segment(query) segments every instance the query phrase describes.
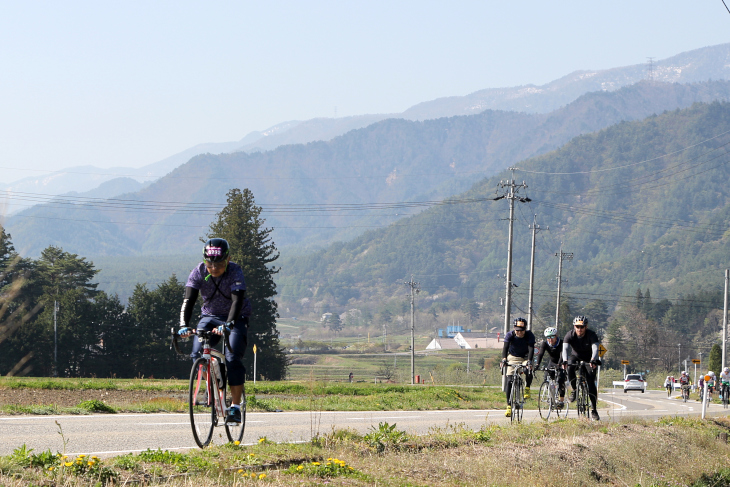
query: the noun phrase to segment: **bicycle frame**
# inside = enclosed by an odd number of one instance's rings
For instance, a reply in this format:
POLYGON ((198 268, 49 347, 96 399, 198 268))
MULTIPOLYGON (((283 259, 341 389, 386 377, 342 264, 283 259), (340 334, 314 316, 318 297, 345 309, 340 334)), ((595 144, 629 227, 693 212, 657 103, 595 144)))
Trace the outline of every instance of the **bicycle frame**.
MULTIPOLYGON (((212 378, 206 382, 215 390, 208 390, 208 406, 210 406, 211 397, 213 399, 213 404, 220 418, 224 418, 227 411, 223 397, 223 393, 218 384, 222 383, 222 377, 220 374, 220 364, 225 362, 225 356, 216 350, 211 348, 206 337, 203 342, 202 358, 206 359, 207 363, 207 372, 212 378)), ((202 375, 203 363, 198 367, 198 376, 195 391, 196 396, 200 390, 200 384, 202 375)))

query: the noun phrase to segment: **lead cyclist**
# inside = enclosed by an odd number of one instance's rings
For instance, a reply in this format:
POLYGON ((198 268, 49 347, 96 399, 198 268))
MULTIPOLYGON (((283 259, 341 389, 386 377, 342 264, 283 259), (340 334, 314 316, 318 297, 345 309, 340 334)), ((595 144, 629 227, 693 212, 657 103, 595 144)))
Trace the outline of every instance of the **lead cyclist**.
MULTIPOLYGON (((241 404, 245 372, 243 358, 247 345, 248 318, 251 314, 250 301, 244 297, 246 288, 243 272, 240 266, 230 261, 230 250, 228 242, 220 237, 207 240, 203 250, 204 260, 193 269, 186 283, 185 294, 181 310, 179 335, 184 338, 191 335, 189 324, 198 294, 203 297, 202 316, 197 326, 197 330, 212 330, 215 335, 222 335, 227 331, 230 348, 226 346, 226 375, 232 398, 225 423, 241 423, 241 404), (215 325, 225 321, 225 325, 215 325)), ((191 355, 194 362, 201 354, 202 344, 195 339, 191 355)), ((211 340, 211 345, 216 345, 221 338, 211 340)))

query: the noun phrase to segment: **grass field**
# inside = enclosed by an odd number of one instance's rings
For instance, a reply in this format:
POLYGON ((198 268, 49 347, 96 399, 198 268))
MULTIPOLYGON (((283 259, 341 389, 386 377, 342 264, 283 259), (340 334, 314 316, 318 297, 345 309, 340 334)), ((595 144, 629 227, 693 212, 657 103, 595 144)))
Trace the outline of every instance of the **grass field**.
POLYGON ((229 444, 185 452, 154 450, 102 459, 83 455, 71 458, 56 452, 34 452, 20 445, 11 456, 0 457, 0 486, 15 487, 31 485, 78 486, 104 485, 217 486, 269 485, 340 486, 514 486, 619 485, 668 487, 673 486, 705 487, 730 485, 729 446, 727 442, 730 424, 727 418, 707 420, 665 417, 657 421, 625 420, 607 424, 576 420, 503 426, 484 424, 477 432, 455 425, 446 429, 434 429, 427 435, 416 437, 398 429, 397 424, 382 423, 364 436, 349 430, 336 430, 305 443, 277 444, 263 438, 251 446, 229 444))

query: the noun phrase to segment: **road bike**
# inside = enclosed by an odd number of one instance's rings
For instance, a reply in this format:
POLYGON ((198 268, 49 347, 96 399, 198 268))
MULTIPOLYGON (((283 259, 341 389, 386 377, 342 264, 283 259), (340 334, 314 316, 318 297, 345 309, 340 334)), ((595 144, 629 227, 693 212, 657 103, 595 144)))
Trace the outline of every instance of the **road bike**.
POLYGON ((585 377, 585 367, 591 366, 589 362, 580 361, 576 363, 577 368, 576 371, 576 410, 578 417, 584 417, 589 418, 590 408, 590 399, 587 381, 585 377))
POLYGON ((667 398, 671 398, 672 389, 672 385, 671 384, 667 384, 666 388, 667 390, 667 398))
MULTIPOLYGON (((201 356, 194 361, 191 371, 189 383, 188 406, 190 421, 195 442, 200 448, 204 448, 211 443, 215 426, 224 426, 229 442, 241 441, 244 435, 246 416, 246 405, 245 386, 242 395, 241 406, 241 422, 237 423, 224 421, 231 403, 231 397, 227 387, 225 373, 225 350, 231 346, 228 340, 228 331, 224 332, 223 348, 222 353, 211 347, 211 340, 220 337, 211 331, 192 329, 192 333, 197 335, 196 339, 202 343, 201 356)), ((173 344, 176 351, 181 355, 188 355, 181 352, 178 343, 177 334, 173 328, 173 344)), ((215 321, 215 325, 224 325, 224 321, 215 321)))
POLYGON ((541 369, 544 371, 544 380, 539 389, 538 402, 538 407, 541 418, 547 420, 553 415, 558 418, 566 418, 568 414, 569 404, 567 401, 563 401, 563 405, 558 408, 559 398, 559 386, 557 378, 562 371, 553 366, 541 369))
POLYGON ((730 385, 726 382, 722 382, 721 389, 722 402, 723 408, 727 409, 730 402, 730 385))
POLYGON ((508 403, 511 409, 511 413, 510 418, 512 423, 513 421, 521 422, 523 415, 524 406, 525 398, 524 400, 525 383, 522 375, 528 372, 528 366, 521 364, 512 366, 503 364, 502 371, 503 375, 511 366, 514 370, 510 395, 508 399, 508 403))
POLYGON ((683 402, 687 402, 688 398, 689 400, 690 392, 690 386, 688 385, 682 385, 681 387, 683 402))

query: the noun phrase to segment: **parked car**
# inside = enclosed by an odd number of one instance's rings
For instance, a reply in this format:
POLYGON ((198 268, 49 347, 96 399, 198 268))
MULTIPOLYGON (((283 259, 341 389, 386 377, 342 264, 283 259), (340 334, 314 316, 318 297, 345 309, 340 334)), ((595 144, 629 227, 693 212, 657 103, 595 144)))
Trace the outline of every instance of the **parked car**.
POLYGON ((643 394, 646 389, 646 382, 640 374, 629 374, 625 377, 624 386, 624 393, 626 393, 630 390, 640 390, 643 394))

